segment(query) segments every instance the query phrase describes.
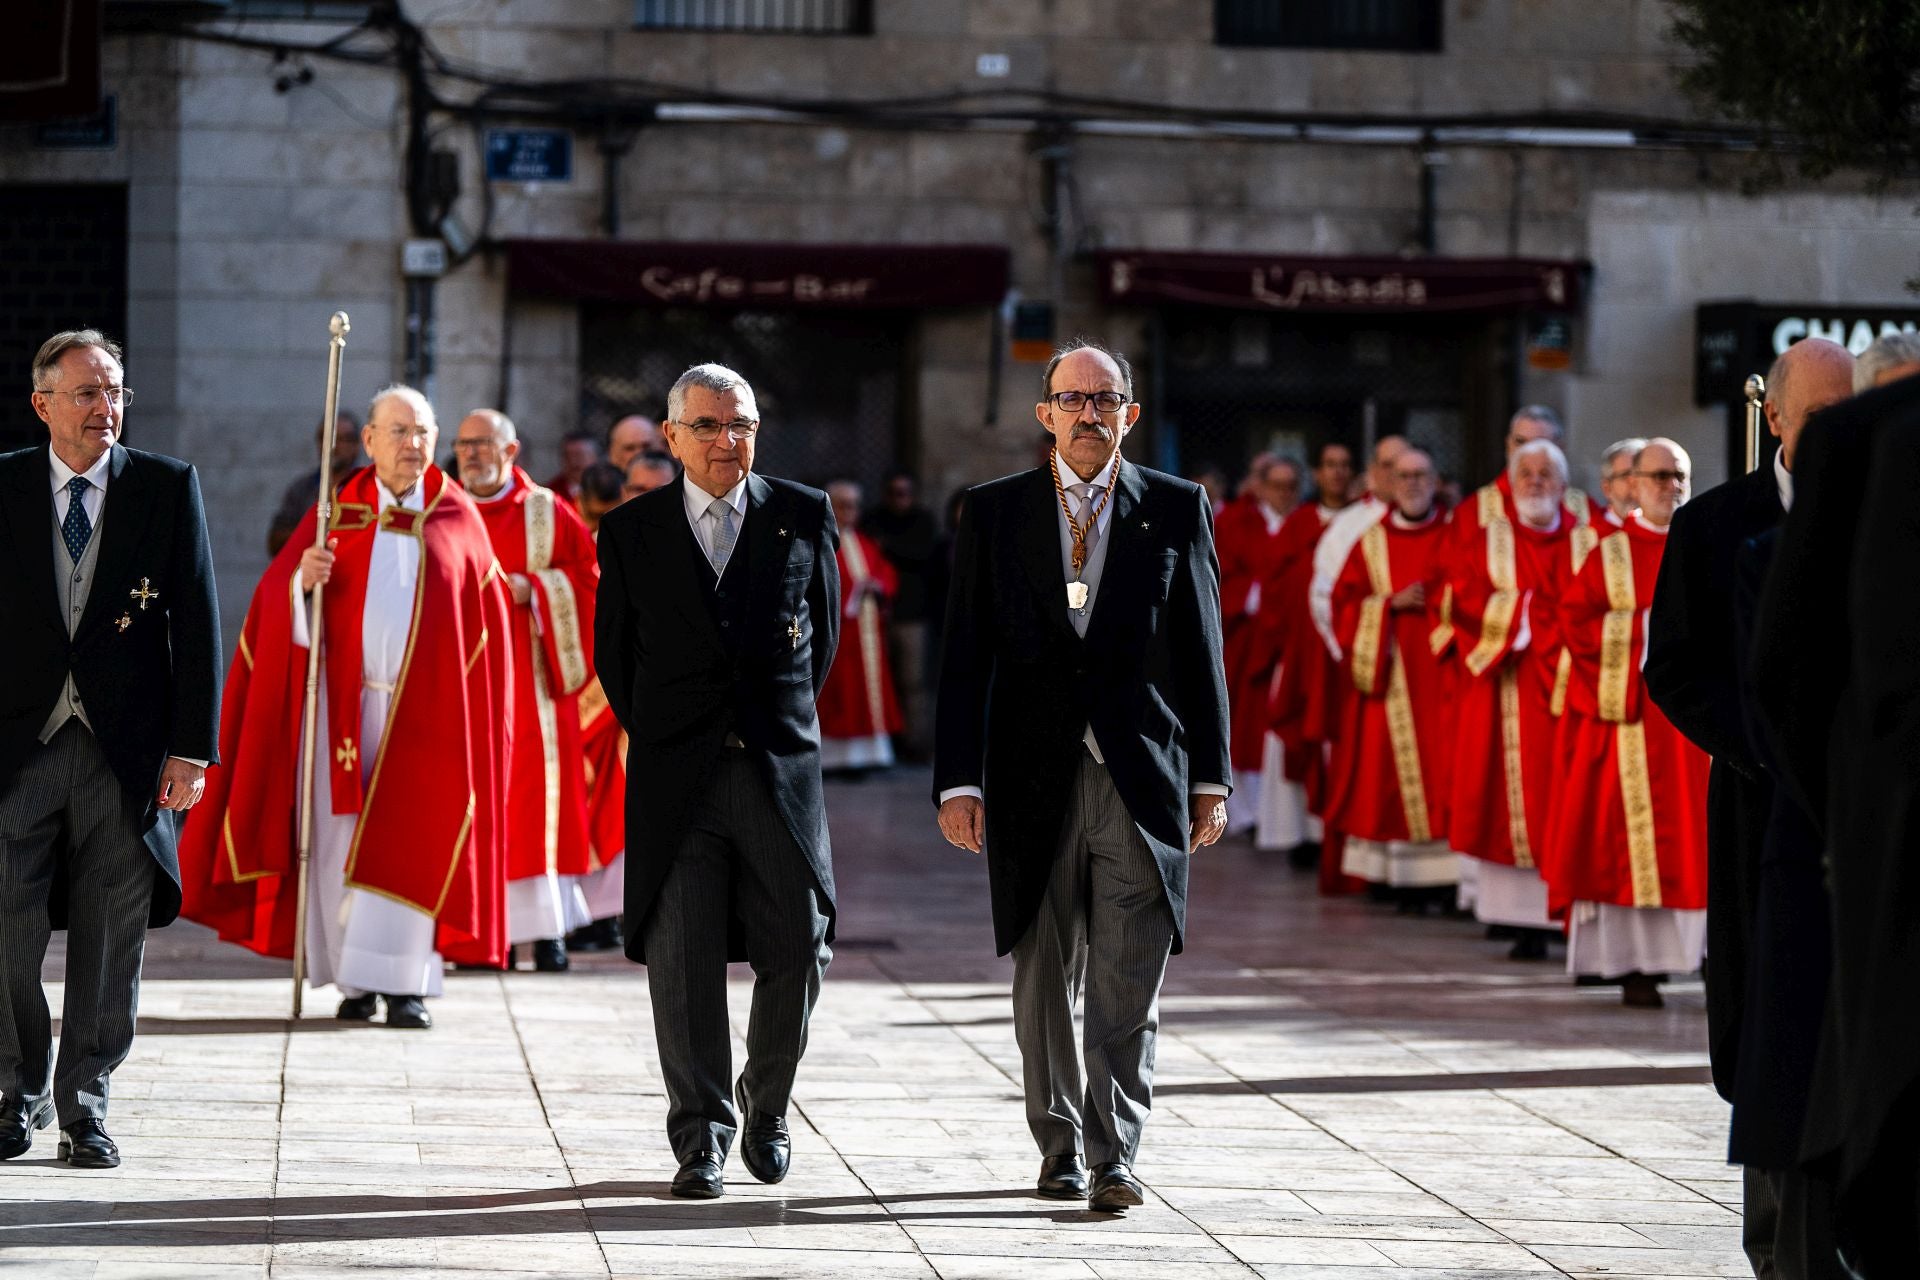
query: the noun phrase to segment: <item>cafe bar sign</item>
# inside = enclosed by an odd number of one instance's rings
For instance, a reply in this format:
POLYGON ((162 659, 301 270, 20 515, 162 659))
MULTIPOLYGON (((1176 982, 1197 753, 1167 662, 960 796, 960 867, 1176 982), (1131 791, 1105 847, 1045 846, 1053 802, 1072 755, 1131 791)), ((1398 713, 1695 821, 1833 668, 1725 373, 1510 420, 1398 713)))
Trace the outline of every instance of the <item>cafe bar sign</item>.
POLYGON ((1104 251, 1097 256, 1103 302, 1111 304, 1172 304, 1274 312, 1410 313, 1523 311, 1568 313, 1580 310, 1588 267, 1578 260, 1275 256, 1145 251, 1104 251))
POLYGON ((1805 338, 1822 338, 1846 346, 1856 357, 1883 334, 1920 332, 1920 307, 1736 301, 1705 303, 1696 309, 1695 404, 1703 407, 1741 401, 1747 376, 1766 372, 1771 363, 1794 343, 1805 338))
POLYGON ((643 306, 741 309, 900 308, 997 306, 1008 288, 1010 261, 1005 247, 973 245, 836 245, 508 240, 508 288, 521 295, 630 303, 643 306))

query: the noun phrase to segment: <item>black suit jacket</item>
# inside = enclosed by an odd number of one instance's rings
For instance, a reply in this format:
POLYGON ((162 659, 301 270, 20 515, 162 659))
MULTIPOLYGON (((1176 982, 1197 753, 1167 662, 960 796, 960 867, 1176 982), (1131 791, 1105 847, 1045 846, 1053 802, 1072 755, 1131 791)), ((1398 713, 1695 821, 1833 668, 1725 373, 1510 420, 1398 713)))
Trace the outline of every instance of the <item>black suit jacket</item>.
POLYGON ((1707 992, 1710 1054, 1715 1085, 1722 1096, 1732 1101, 1739 1060, 1749 938, 1755 908, 1758 864, 1774 790, 1748 742, 1738 674, 1743 662, 1735 631, 1734 588, 1738 555, 1746 541, 1776 526, 1785 517, 1771 460, 1755 471, 1715 487, 1677 509, 1667 540, 1652 605, 1644 675, 1650 697, 1685 736, 1712 757, 1708 799, 1709 908, 1707 992))
MULTIPOLYGON (((681 480, 640 496, 606 515, 598 539, 601 572, 595 623, 595 663, 611 708, 629 735, 625 901, 628 956, 644 962, 642 924, 685 836, 698 798, 732 730, 762 771, 793 840, 810 865, 831 916, 834 887, 820 766, 816 699, 836 650, 839 628, 838 532, 826 494, 791 482, 749 475, 747 509, 739 534, 749 580, 741 635, 730 657, 711 603, 712 589, 698 574, 697 545, 686 514, 681 480)), ((732 958, 745 959, 744 943, 735 935, 732 958)))
POLYGON ((970 489, 958 533, 938 697, 934 794, 960 786, 981 786, 985 794, 986 842, 998 952, 1008 953, 1024 934, 1043 898, 1082 751, 1081 734, 1090 724, 1118 791, 1155 855, 1176 924, 1175 951, 1184 937, 1192 783, 1230 784, 1227 701, 1222 653, 1218 571, 1210 505, 1198 485, 1121 461, 1116 482, 1104 569, 1084 640, 1068 621, 1058 502, 1048 465, 970 489))
MULTIPOLYGON (((0 628, 0 669, 8 674, 0 690, 0 790, 10 784, 37 745, 71 670, 91 727, 141 827, 156 872, 149 926, 170 924, 179 910, 178 814, 154 804, 166 756, 216 760, 221 679, 221 640, 210 551, 196 472, 188 463, 116 445, 112 447, 96 574, 79 627, 70 640, 59 606, 55 574, 71 568, 64 551, 55 547, 49 446, 0 454, 0 598, 7 614, 0 628), (144 578, 156 597, 143 609, 131 595, 144 578)), ((85 889, 56 883, 50 909, 56 927, 64 927, 68 895, 85 889)))

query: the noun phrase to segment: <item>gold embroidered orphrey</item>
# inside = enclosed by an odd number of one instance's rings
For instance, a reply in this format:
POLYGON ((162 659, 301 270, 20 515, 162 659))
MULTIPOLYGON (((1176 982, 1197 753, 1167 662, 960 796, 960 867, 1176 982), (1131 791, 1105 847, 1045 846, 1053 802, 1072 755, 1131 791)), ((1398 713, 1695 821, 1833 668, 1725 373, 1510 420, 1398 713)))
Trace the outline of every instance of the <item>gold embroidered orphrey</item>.
POLYGON ((359 752, 351 737, 343 737, 341 745, 335 750, 335 758, 343 768, 352 769, 357 761, 359 752))
POLYGON ((150 579, 143 576, 140 580, 138 588, 129 591, 129 596, 137 602, 140 610, 144 612, 148 607, 149 602, 158 598, 160 594, 157 590, 150 589, 150 579))
POLYGON ((1373 592, 1362 608, 1361 632, 1355 643, 1355 685, 1360 686, 1360 666, 1366 649, 1367 688, 1363 692, 1372 694, 1379 644, 1389 646, 1385 708, 1391 748, 1409 842, 1424 843, 1433 839, 1416 728, 1405 664, 1398 646, 1393 641, 1386 609, 1392 592, 1389 549, 1384 525, 1376 524, 1368 528, 1360 543, 1373 592))
POLYGON ((1077 611, 1086 607, 1091 590, 1080 580, 1088 555, 1087 541, 1106 505, 1118 476, 1118 454, 1116 449, 1113 481, 1101 489, 1098 498, 1092 502, 1084 526, 1074 517, 1060 475, 1064 462, 1055 446, 1050 469, 1057 498, 1071 534, 1071 562, 1074 579, 1066 585, 1069 608, 1077 611))

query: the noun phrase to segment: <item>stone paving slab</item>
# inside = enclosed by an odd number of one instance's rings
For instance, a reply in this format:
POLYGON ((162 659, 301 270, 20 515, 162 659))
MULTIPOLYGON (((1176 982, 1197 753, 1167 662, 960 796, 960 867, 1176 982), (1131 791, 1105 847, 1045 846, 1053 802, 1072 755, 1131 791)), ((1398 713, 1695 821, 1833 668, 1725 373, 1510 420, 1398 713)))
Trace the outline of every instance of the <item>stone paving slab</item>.
MULTIPOLYGON (((239 1277, 494 1280, 685 1276, 979 1280, 1519 1280, 1545 1276, 1740 1277, 1737 1175, 1723 1163, 1727 1112, 1706 1083, 1702 997, 1697 982, 1673 983, 1664 1012, 1623 1010, 1611 990, 1573 988, 1553 964, 1514 964, 1469 921, 1401 918, 1361 902, 1317 899, 1310 879, 1239 841, 1195 860, 1189 950, 1172 962, 1164 998, 1155 1108, 1139 1165, 1149 1202, 1120 1220, 1030 1196, 1038 1161, 1024 1127, 1008 996, 1010 964, 993 956, 983 868, 933 832, 923 773, 829 787, 842 905, 839 941, 794 1101, 794 1174, 775 1188, 753 1182, 736 1160, 722 1201, 674 1200, 645 972, 615 956, 579 956, 570 975, 451 973, 427 1034, 334 1023, 331 991, 309 992, 306 1020, 287 1023, 285 966, 233 950, 186 924, 152 935, 136 1050, 115 1080, 110 1126, 127 1161, 117 1172, 81 1172, 52 1161, 52 1136, 0 1170, 0 1280, 226 1280, 239 1277)), ((750 990, 742 967, 728 991, 736 1034, 744 1029, 750 990)), ((58 943, 47 973, 58 1001, 58 943)))

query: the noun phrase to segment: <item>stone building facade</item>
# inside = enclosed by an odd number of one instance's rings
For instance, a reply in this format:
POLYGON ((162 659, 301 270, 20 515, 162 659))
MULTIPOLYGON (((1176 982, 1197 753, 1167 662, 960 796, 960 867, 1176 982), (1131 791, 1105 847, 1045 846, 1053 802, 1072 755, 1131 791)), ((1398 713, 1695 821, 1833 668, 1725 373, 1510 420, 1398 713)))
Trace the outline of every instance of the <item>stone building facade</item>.
MULTIPOLYGON (((447 429, 471 407, 502 406, 520 425, 536 475, 554 468, 561 434, 629 409, 653 412, 678 363, 711 352, 767 385, 769 463, 812 481, 913 466, 932 497, 1034 460, 1038 365, 1019 359, 1014 339, 1088 332, 1134 353, 1147 412, 1132 455, 1167 467, 1240 466, 1254 449, 1411 430, 1467 485, 1493 470, 1504 417, 1519 403, 1545 400, 1567 413, 1576 478, 1593 483, 1600 448, 1620 435, 1668 433, 1693 449, 1700 486, 1727 474, 1729 412, 1696 403, 1696 307, 1730 298, 1850 311, 1899 308, 1920 250, 1910 194, 1839 182, 1744 196, 1745 158, 1703 134, 1684 148, 1628 121, 1686 121, 1666 5, 1645 0, 1444 0, 1434 51, 1246 47, 1215 38, 1227 0, 832 0, 866 26, 846 34, 656 29, 702 0, 404 0, 401 11, 433 55, 411 87, 390 27, 338 39, 375 6, 254 0, 174 5, 109 3, 103 79, 116 107, 111 145, 52 145, 30 125, 0 129, 0 199, 67 211, 124 204, 124 285, 62 320, 124 326, 135 404, 127 438, 195 460, 204 474, 230 631, 265 560, 262 531, 285 483, 308 466, 324 381, 327 316, 352 314, 343 401, 358 409, 377 387, 431 365, 431 392, 447 429), (484 177, 490 131, 559 129, 572 143, 564 180, 484 177), (451 232, 455 264, 428 287, 402 274, 404 242, 451 232), (1464 311, 1404 306, 1433 264, 1462 264, 1464 311), (605 266, 559 278, 540 267, 543 244, 603 245, 605 266), (411 136, 454 221, 423 227, 411 136), (1182 293, 1190 268, 1225 284, 1182 293)), ((703 0, 737 23, 804 7, 801 0, 703 0)), ((12 249, 16 267, 37 260, 72 222, 55 218, 12 249)), ((17 405, 0 430, 31 438, 17 405)))

